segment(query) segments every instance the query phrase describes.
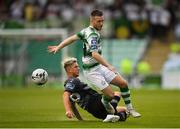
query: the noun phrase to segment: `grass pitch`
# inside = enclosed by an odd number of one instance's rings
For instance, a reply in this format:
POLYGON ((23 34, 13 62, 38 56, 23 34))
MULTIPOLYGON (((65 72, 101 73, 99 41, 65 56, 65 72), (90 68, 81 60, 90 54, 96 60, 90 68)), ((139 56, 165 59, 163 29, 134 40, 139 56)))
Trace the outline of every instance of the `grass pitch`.
MULTIPOLYGON (((65 117, 65 112, 62 99, 62 95, 63 91, 58 89, 40 88, 31 89, 27 88, 28 89, 0 89, 0 127, 6 128, 10 127, 15 128, 15 127, 20 128, 28 128, 30 127, 43 128, 47 127, 52 128, 155 128, 153 127, 160 128, 171 128, 180 127, 180 91, 176 90, 131 90, 131 92, 133 103, 137 110, 142 114, 141 118, 136 118, 129 117, 126 122, 108 123, 103 123, 102 121, 95 118, 81 109, 80 112, 85 121, 77 121, 75 118, 70 120, 65 117)), ((122 99, 119 105, 123 105, 122 99)))

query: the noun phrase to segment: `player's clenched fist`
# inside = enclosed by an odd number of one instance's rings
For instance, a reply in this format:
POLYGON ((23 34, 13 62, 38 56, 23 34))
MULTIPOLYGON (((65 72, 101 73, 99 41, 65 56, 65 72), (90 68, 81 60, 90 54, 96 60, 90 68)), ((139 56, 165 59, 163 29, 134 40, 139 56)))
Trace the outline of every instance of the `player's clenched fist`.
POLYGON ((68 118, 73 118, 74 116, 73 112, 72 111, 68 111, 67 110, 66 115, 68 118))

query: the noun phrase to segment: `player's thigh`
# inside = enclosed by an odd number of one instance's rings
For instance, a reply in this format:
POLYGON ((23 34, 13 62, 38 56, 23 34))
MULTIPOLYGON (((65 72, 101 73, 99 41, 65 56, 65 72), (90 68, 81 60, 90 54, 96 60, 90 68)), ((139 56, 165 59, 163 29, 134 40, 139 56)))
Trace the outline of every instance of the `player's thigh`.
POLYGON ((106 81, 106 82, 110 84, 111 81, 117 76, 114 72, 110 70, 106 67, 102 65, 101 66, 100 73, 101 71, 101 73, 104 77, 106 81))
POLYGON ((87 79, 89 81, 96 87, 101 90, 102 90, 109 86, 109 85, 106 81, 104 77, 98 72, 94 71, 92 72, 88 71, 84 71, 84 75, 87 79))
POLYGON ((126 87, 127 86, 127 82, 122 76, 118 75, 109 83, 115 85, 119 87, 126 87))

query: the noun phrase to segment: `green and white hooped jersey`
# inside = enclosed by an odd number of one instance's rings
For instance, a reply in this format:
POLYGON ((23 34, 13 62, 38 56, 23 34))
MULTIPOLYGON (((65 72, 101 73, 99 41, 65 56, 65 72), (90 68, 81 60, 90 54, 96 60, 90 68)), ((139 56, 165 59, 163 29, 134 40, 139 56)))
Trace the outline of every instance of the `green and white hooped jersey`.
POLYGON ((77 35, 81 40, 83 43, 83 59, 82 57, 83 67, 85 69, 90 68, 98 65, 99 63, 93 58, 92 57, 92 52, 95 51, 97 51, 100 55, 102 51, 101 48, 101 40, 99 32, 94 28, 91 26, 90 26, 86 28, 77 33, 77 35))

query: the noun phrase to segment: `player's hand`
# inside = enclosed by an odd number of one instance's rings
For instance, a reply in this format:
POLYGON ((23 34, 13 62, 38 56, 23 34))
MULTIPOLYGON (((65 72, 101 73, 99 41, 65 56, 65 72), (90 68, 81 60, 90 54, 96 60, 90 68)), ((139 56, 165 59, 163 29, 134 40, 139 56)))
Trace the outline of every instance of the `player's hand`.
POLYGON ((73 118, 74 116, 73 112, 72 111, 68 111, 67 110, 66 115, 68 118, 73 118))
POLYGON ((57 46, 48 46, 48 52, 52 53, 53 51, 54 55, 59 49, 59 47, 57 46))
POLYGON ((114 66, 110 65, 107 67, 107 68, 112 71, 116 73, 116 70, 114 66))

